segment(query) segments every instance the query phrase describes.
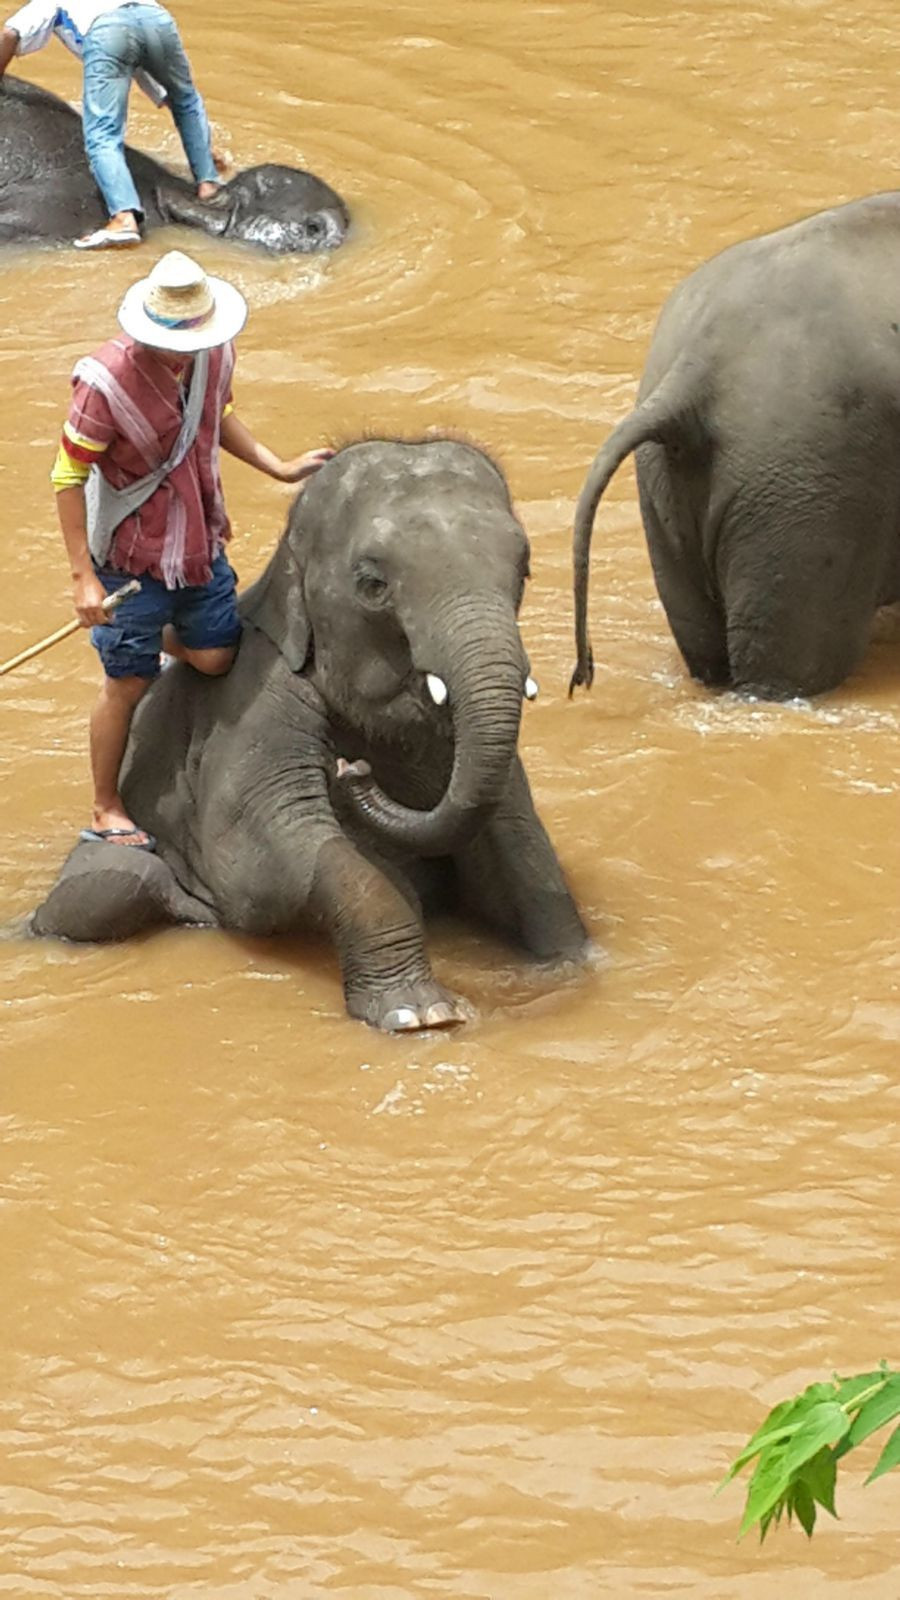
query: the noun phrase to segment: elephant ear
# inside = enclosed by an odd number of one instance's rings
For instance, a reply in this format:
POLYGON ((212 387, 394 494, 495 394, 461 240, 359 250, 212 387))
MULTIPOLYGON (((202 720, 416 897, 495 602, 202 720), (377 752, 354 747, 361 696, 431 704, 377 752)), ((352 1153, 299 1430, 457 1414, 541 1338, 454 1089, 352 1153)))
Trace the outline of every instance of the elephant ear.
POLYGON ((239 611, 243 619, 262 631, 275 644, 292 672, 299 673, 303 668, 310 652, 311 630, 303 593, 302 575, 286 533, 260 578, 240 598, 239 611))

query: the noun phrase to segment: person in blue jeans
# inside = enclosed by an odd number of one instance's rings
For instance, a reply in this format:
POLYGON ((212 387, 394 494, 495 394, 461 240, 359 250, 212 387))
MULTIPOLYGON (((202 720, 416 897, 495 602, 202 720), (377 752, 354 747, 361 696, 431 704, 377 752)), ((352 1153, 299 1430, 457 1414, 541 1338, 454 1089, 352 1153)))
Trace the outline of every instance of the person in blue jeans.
POLYGON ((189 63, 174 18, 155 0, 67 0, 63 7, 48 0, 30 0, 8 19, 0 35, 0 79, 14 56, 27 55, 43 47, 54 34, 84 62, 83 121, 86 152, 91 169, 110 216, 107 225, 73 242, 80 249, 98 249, 139 244, 142 213, 139 196, 125 159, 125 131, 130 86, 134 79, 157 105, 169 104, 201 200, 211 200, 220 185, 204 103, 194 84, 189 63))

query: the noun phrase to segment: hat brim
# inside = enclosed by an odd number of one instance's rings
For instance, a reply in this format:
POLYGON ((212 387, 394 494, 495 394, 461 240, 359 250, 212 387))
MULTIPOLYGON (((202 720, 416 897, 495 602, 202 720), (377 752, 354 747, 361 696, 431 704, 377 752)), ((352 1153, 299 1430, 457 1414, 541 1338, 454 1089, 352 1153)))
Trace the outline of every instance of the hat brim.
POLYGON ((208 274, 207 279, 214 301, 214 309, 209 321, 196 328, 183 330, 166 328, 153 321, 145 312, 144 304, 149 278, 142 279, 128 289, 119 308, 118 322, 125 332, 139 343, 153 348, 188 353, 219 347, 235 338, 244 326, 248 310, 244 297, 234 286, 221 279, 208 274))

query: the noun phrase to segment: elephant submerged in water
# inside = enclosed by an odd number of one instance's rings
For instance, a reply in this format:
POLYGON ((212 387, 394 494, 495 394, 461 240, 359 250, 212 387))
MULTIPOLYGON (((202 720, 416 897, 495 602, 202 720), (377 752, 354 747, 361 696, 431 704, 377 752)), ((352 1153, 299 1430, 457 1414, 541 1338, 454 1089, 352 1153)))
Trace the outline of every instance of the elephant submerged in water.
POLYGON ((120 788, 130 813, 157 837, 157 854, 106 843, 78 843, 32 923, 33 932, 83 940, 119 939, 159 922, 204 922, 261 936, 324 926, 338 950, 349 1013, 384 1029, 412 1029, 462 1020, 462 1006, 433 977, 424 944, 421 901, 466 910, 541 960, 581 959, 587 951, 585 930, 546 832, 537 817, 517 750, 523 695, 536 693, 517 626, 530 552, 499 469, 480 450, 458 441, 369 441, 346 446, 316 474, 294 504, 284 536, 264 573, 241 599, 245 629, 236 661, 225 678, 208 679, 181 662, 166 669, 137 708, 120 788))
POLYGON ((813 695, 836 687, 861 659, 876 608, 900 599, 900 193, 888 193, 839 206, 768 235, 736 244, 693 272, 670 296, 657 323, 634 411, 616 427, 590 468, 578 505, 574 546, 577 662, 571 684, 591 684, 593 665, 587 625, 588 570, 593 522, 600 499, 617 466, 635 449, 640 506, 658 592, 689 672, 700 681, 774 699, 813 695))
MULTIPOLYGON (((106 223, 106 211, 87 164, 80 116, 64 100, 26 81, 6 76, 0 84, 0 243, 19 241, 67 242, 106 223)), ((332 249, 343 241, 350 223, 346 206, 336 193, 312 174, 282 165, 264 164, 237 173, 211 201, 201 202, 195 196, 193 185, 145 154, 129 147, 125 154, 141 199, 145 229, 180 223, 214 236, 248 242, 281 254, 332 249)))

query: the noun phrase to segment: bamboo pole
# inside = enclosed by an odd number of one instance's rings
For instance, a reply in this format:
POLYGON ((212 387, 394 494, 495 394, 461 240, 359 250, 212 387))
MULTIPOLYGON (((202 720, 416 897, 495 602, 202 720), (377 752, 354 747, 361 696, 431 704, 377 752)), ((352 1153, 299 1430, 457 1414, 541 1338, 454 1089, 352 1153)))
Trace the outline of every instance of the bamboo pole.
MULTIPOLYGON (((82 628, 83 624, 76 618, 50 635, 0 665, 0 676, 3 676, 82 628)), ((102 610, 110 615, 126 599, 140 590, 140 584, 137 579, 133 579, 109 595, 102 603, 102 610)))

